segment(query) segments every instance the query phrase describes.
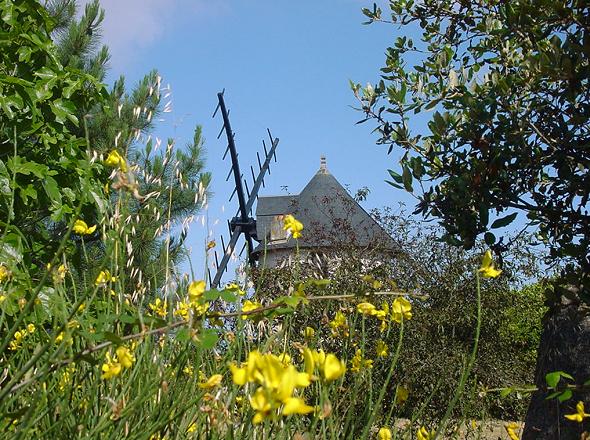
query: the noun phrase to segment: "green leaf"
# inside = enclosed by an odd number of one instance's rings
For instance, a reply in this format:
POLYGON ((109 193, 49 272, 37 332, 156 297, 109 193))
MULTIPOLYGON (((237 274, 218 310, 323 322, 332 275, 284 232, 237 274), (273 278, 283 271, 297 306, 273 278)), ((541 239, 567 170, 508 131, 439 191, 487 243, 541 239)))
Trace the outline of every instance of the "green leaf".
POLYGON ((508 225, 513 222, 516 217, 517 217, 518 213, 515 212, 504 217, 500 218, 496 220, 492 223, 491 228, 494 229, 507 226, 508 225))
POLYGON ((387 170, 387 171, 394 180, 396 182, 399 184, 401 184, 403 183, 403 179, 401 175, 390 169, 387 170))
POLYGON ((210 349, 214 347, 219 339, 219 337, 216 331, 212 329, 203 329, 199 335, 198 342, 201 348, 206 349, 210 349))
POLYGON ((511 388, 504 388, 500 393, 500 398, 506 398, 511 392, 512 394, 513 389, 511 388))
POLYGON ((561 377, 567 378, 568 379, 573 380, 573 377, 569 374, 562 371, 556 371, 548 373, 545 377, 546 383, 548 387, 553 388, 555 388, 559 382, 561 377))
POLYGON ((61 205, 62 201, 61 194, 59 190, 58 185, 55 179, 50 176, 46 176, 42 183, 44 189, 50 200, 56 203, 61 205))
POLYGON ((571 390, 569 389, 565 389, 557 398, 557 399, 559 402, 563 402, 571 398, 573 394, 571 390))
POLYGON ((213 289, 204 292, 202 298, 206 301, 213 301, 217 300, 220 296, 220 294, 221 292, 215 289, 213 289))
POLYGON ((121 338, 121 337, 111 332, 105 331, 106 332, 102 332, 102 337, 107 340, 118 346, 122 345, 125 343, 124 342, 121 338))
POLYGON ((189 329, 185 327, 186 328, 182 328, 176 332, 175 338, 180 342, 185 342, 189 340, 190 338, 190 333, 189 329))
POLYGON ((408 167, 404 165, 403 169, 403 173, 402 176, 404 187, 408 192, 413 192, 412 181, 412 175, 408 167))
POLYGON ((238 297, 235 293, 232 292, 227 290, 224 290, 219 293, 219 297, 225 301, 229 303, 234 303, 237 301, 238 297))

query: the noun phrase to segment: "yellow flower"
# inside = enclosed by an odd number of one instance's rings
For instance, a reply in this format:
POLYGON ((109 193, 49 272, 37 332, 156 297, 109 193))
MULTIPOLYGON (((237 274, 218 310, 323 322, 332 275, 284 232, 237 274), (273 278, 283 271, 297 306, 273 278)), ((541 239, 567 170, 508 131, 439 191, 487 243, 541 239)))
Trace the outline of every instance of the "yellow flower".
POLYGON ((322 369, 325 380, 329 382, 337 379, 344 375, 346 370, 346 366, 344 362, 339 360, 334 354, 330 353, 325 356, 325 361, 323 362, 322 369))
MULTIPOLYGON (((242 308, 242 313, 248 312, 261 308, 262 306, 261 304, 257 302, 253 302, 249 300, 247 300, 243 303, 242 308)), ((247 315, 242 315, 241 317, 244 321, 252 316, 252 314, 249 314, 247 315)))
POLYGON ((484 255, 482 261, 481 265, 478 271, 481 273, 484 278, 495 278, 499 276, 503 271, 496 269, 492 258, 492 254, 490 250, 487 250, 484 255))
POLYGON ((409 396, 409 391, 406 387, 399 385, 396 388, 395 398, 394 398, 396 406, 397 405, 401 405, 405 403, 409 396))
POLYGON ((392 433, 390 429, 386 427, 382 427, 378 432, 378 440, 391 440, 392 438, 392 433))
POLYGON ((243 296, 244 296, 246 292, 242 289, 241 289, 239 285, 235 283, 231 283, 225 286, 225 290, 233 291, 237 293, 238 295, 243 296))
POLYGON ((114 282, 116 281, 116 277, 112 276, 111 275, 109 271, 105 269, 100 272, 97 277, 95 281, 95 285, 98 286, 103 286, 110 282, 114 282))
POLYGON ((199 384, 198 386, 203 389, 209 389, 213 388, 217 386, 222 382, 223 376, 220 374, 215 374, 205 381, 200 383, 199 384))
POLYGON ((348 325, 347 320, 345 316, 341 311, 337 311, 335 316, 333 320, 329 323, 333 336, 340 335, 344 337, 347 337, 349 333, 348 330, 348 325))
POLYGON ((188 289, 188 294, 190 302, 192 303, 196 301, 202 296, 206 289, 206 283, 203 279, 199 281, 194 281, 189 284, 188 289))
POLYGON ((135 359, 132 353, 127 347, 123 346, 119 346, 116 350, 116 352, 117 358, 120 364, 125 368, 130 368, 135 360, 135 359))
POLYGON ((417 432, 416 436, 417 440, 430 440, 434 438, 435 434, 434 429, 430 432, 427 431, 425 427, 421 427, 417 432))
POLYGON ((260 423, 271 414, 272 408, 271 404, 267 398, 265 393, 262 387, 259 387, 254 394, 254 395, 249 398, 252 408, 257 412, 253 418, 252 423, 256 424, 260 423))
POLYGON ((357 311, 362 314, 369 315, 374 315, 376 311, 376 307, 372 304, 367 302, 362 302, 364 303, 359 303, 357 306, 357 311))
POLYGON ((286 399, 282 412, 283 415, 302 414, 307 414, 314 411, 314 407, 307 405, 303 399, 299 397, 291 397, 286 399))
POLYGON ((289 232, 293 238, 297 239, 297 238, 301 237, 301 232, 303 229, 303 224, 297 220, 290 213, 284 217, 284 225, 283 229, 289 232))
POLYGON ((384 341, 380 340, 377 342, 376 349, 376 355, 379 357, 387 357, 388 355, 388 348, 387 344, 384 341))
POLYGON ((518 424, 514 422, 512 422, 504 426, 505 429, 507 433, 511 440, 519 440, 519 438, 516 432, 519 428, 518 424))
POLYGON ((235 384, 241 386, 245 385, 247 382, 247 372, 246 368, 242 368, 238 367, 234 364, 230 364, 229 367, 232 374, 232 379, 235 384))
POLYGON ((2 282, 6 281, 10 278, 11 274, 11 272, 4 264, 0 264, 0 282, 2 282))
POLYGON ((369 359, 365 359, 362 357, 362 353, 360 349, 357 349, 355 354, 351 361, 351 371, 355 373, 359 373, 363 369, 371 369, 373 366, 373 361, 369 359))
POLYGON ((197 426, 195 422, 194 422, 188 426, 186 433, 192 433, 196 432, 197 426))
POLYGON ((216 244, 215 240, 212 240, 208 242, 206 248, 207 246, 207 250, 213 249, 216 245, 216 244))
POLYGON ((304 338, 310 340, 314 338, 315 334, 315 329, 311 327, 307 326, 304 330, 303 332, 304 338))
POLYGON ((576 406, 576 413, 567 415, 564 416, 569 420, 574 421, 580 423, 582 423, 585 418, 590 417, 590 414, 585 413, 584 403, 583 401, 579 401, 576 406))
POLYGON ((34 333, 36 329, 35 325, 31 323, 27 325, 27 329, 28 333, 34 333))
POLYGON ((6 300, 6 296, 1 294, 0 295, 0 304, 4 302, 6 300))
POLYGON ((105 164, 111 167, 119 167, 123 172, 127 172, 127 165, 125 160, 116 150, 112 150, 105 161, 105 164))
POLYGON ((402 297, 398 297, 393 302, 391 311, 393 320, 399 323, 403 320, 408 320, 412 318, 411 307, 412 309, 411 303, 406 299, 402 297))
POLYGON ((156 298, 154 303, 149 303, 148 306, 149 308, 154 314, 163 318, 167 316, 167 300, 163 301, 159 298, 156 298))
POLYGON ((117 361, 116 357, 111 359, 110 353, 106 353, 106 362, 102 366, 102 371, 103 373, 101 377, 103 379, 110 379, 117 376, 121 373, 122 368, 121 364, 117 361))
POLYGON ((80 219, 79 219, 75 221, 73 228, 73 232, 79 235, 87 235, 91 234, 95 231, 97 226, 95 225, 91 227, 88 226, 87 223, 80 219))
POLYGON ((187 302, 182 301, 177 303, 175 312, 174 313, 175 316, 179 316, 186 321, 189 317, 190 308, 190 304, 187 302))

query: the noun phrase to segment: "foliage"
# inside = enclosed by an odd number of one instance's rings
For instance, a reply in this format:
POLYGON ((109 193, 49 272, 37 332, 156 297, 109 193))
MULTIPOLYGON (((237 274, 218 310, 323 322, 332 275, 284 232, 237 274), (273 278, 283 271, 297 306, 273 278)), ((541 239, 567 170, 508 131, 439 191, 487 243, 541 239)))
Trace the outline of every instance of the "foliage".
POLYGON ((563 261, 568 263, 565 281, 582 287, 584 299, 590 302, 590 219, 588 205, 590 182, 588 144, 589 44, 590 12, 585 2, 542 0, 472 2, 451 0, 423 2, 400 0, 389 2, 390 14, 385 14, 378 6, 363 11, 371 22, 386 22, 400 28, 401 34, 387 50, 381 81, 374 87, 351 84, 367 118, 377 122, 378 143, 387 145, 389 153, 397 146, 402 153, 400 173, 390 170, 393 186, 417 194, 416 212, 441 219, 448 241, 471 248, 479 234, 485 233, 485 241, 499 254, 512 244, 493 234, 512 223, 536 229, 538 241, 550 248, 550 263, 563 261), (429 133, 413 133, 410 120, 422 112, 432 112, 426 119, 429 133), (421 33, 419 39, 408 36, 421 33), (418 193, 417 184, 424 190, 418 193))
POLYGON ((68 230, 66 224, 80 216, 93 225, 101 220, 106 198, 102 186, 106 179, 103 166, 88 155, 87 139, 75 133, 84 133, 88 111, 106 99, 103 87, 96 78, 74 68, 62 66, 50 38, 52 22, 39 4, 33 1, 6 1, 2 2, 2 21, 0 67, 0 130, 2 142, 0 153, 0 217, 4 246, 1 251, 3 259, 10 255, 19 257, 12 260, 32 268, 38 268, 53 258, 61 238, 68 230))
MULTIPOLYGON (((388 391, 389 395, 395 395, 398 385, 411 390, 404 408, 390 406, 391 401, 385 404, 396 416, 411 417, 417 408, 422 408, 427 417, 440 420, 457 385, 464 361, 471 351, 477 322, 475 276, 470 269, 481 256, 481 246, 475 251, 466 251, 437 240, 438 228, 426 227, 404 214, 396 215, 389 209, 371 213, 396 241, 399 251, 388 259, 367 249, 362 252, 341 246, 334 256, 323 255, 324 264, 318 265, 316 256, 303 256, 291 266, 265 270, 254 279, 258 281, 257 294, 262 301, 276 298, 276 292, 291 289, 319 298, 348 295, 353 304, 324 301, 312 304, 296 312, 289 323, 296 335, 301 335, 306 327, 311 327, 324 347, 348 359, 353 357, 358 346, 364 345, 368 358, 375 360, 370 381, 377 390, 389 371, 388 358, 382 359, 375 354, 377 341, 382 340, 390 347, 395 347, 399 333, 394 329, 387 333, 381 331, 381 322, 376 320, 349 322, 347 343, 334 336, 332 326, 337 312, 347 315, 354 310, 354 302, 370 301, 378 306, 383 302, 390 304, 395 297, 376 294, 375 292, 401 291, 413 294, 413 318, 405 329, 404 348, 388 391), (293 284, 293 272, 306 276, 328 278, 330 283, 293 284), (317 269, 325 266, 333 268, 328 273, 317 269)), ((474 391, 463 399, 453 416, 473 418, 488 416, 508 420, 520 419, 524 414, 527 402, 526 395, 514 393, 505 399, 492 392, 482 400, 478 393, 508 385, 521 385, 533 382, 534 368, 544 312, 542 286, 535 284, 522 287, 522 279, 532 280, 540 274, 538 267, 539 256, 529 250, 527 238, 523 236, 504 258, 504 273, 500 279, 482 283, 482 317, 478 356, 467 386, 474 391)), ((359 418, 365 408, 359 403, 359 418)))
MULTIPOLYGON (((150 135, 156 118, 170 109, 170 102, 163 103, 171 93, 168 89, 161 89, 161 79, 157 71, 153 70, 145 76, 128 93, 123 76, 116 80, 102 103, 92 108, 88 126, 88 137, 95 152, 106 156, 114 147, 123 154, 127 161, 137 166, 134 170, 142 173, 119 173, 112 185, 126 188, 134 194, 134 198, 126 201, 132 205, 130 214, 136 218, 134 233, 128 239, 129 258, 134 259, 138 270, 128 274, 138 281, 145 277, 156 283, 155 287, 161 286, 167 276, 186 255, 182 247, 186 234, 186 223, 181 225, 181 221, 190 215, 194 215, 206 202, 211 175, 205 171, 203 140, 200 126, 196 126, 193 141, 184 148, 175 147, 173 139, 169 139, 164 146, 158 137, 154 141, 150 135), (169 236, 163 240, 160 219, 162 215, 170 218, 169 236), (143 148, 138 144, 147 136, 148 140, 143 148), (156 153, 161 146, 164 152, 156 153)), ((102 81, 108 70, 109 51, 107 47, 101 44, 101 29, 104 13, 97 0, 87 3, 82 14, 77 17, 79 6, 77 0, 54 0, 48 3, 47 8, 58 24, 53 33, 59 58, 63 64, 80 68, 102 81)), ((104 257, 104 248, 96 241, 94 248, 88 250, 97 261, 104 257)), ((109 199, 114 206, 118 201, 116 194, 109 199)))

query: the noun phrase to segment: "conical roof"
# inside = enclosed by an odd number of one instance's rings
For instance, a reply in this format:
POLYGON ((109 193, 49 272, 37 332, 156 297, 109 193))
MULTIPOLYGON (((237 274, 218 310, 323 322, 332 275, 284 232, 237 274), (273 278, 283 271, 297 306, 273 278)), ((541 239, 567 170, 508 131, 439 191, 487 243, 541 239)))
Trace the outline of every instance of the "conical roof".
POLYGON ((396 247, 395 242, 380 226, 354 199, 327 169, 324 158, 322 158, 321 166, 299 195, 260 197, 257 206, 257 235, 262 240, 256 251, 264 249, 290 248, 295 247, 295 240, 286 238, 282 232, 282 215, 293 214, 305 227, 298 244, 300 248, 329 248, 341 246, 378 247, 392 252, 396 247))

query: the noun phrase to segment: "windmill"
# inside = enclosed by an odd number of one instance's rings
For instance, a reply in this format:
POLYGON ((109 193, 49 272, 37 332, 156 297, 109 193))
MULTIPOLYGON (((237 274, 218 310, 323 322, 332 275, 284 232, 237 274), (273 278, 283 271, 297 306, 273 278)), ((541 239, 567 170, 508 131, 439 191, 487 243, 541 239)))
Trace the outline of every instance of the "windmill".
POLYGON ((227 146, 223 156, 223 161, 230 153, 231 163, 231 168, 225 181, 229 181, 233 173, 235 187, 229 199, 230 202, 237 195, 239 206, 236 215, 228 223, 230 238, 226 246, 222 235, 221 239, 223 254, 220 262, 216 251, 214 252, 216 269, 216 275, 212 278, 209 272, 210 287, 215 289, 219 286, 223 273, 227 271, 228 262, 235 249, 238 242, 243 234, 245 242, 242 251, 247 248, 249 264, 254 268, 256 263, 253 240, 259 241, 256 232, 256 221, 251 216, 251 211, 261 186, 264 186, 264 179, 266 172, 270 173, 270 164, 272 160, 277 161, 275 152, 279 142, 279 138, 273 138, 271 131, 267 130, 270 140, 270 148, 268 149, 263 139, 263 146, 265 157, 263 163, 257 151, 257 156, 259 171, 255 177, 254 168, 250 166, 252 181, 252 190, 248 188, 247 182, 240 170, 234 136, 229 119, 229 114, 224 101, 224 91, 217 94, 218 103, 213 114, 213 119, 220 110, 223 121, 223 125, 217 137, 218 140, 225 132, 227 140, 227 146))

